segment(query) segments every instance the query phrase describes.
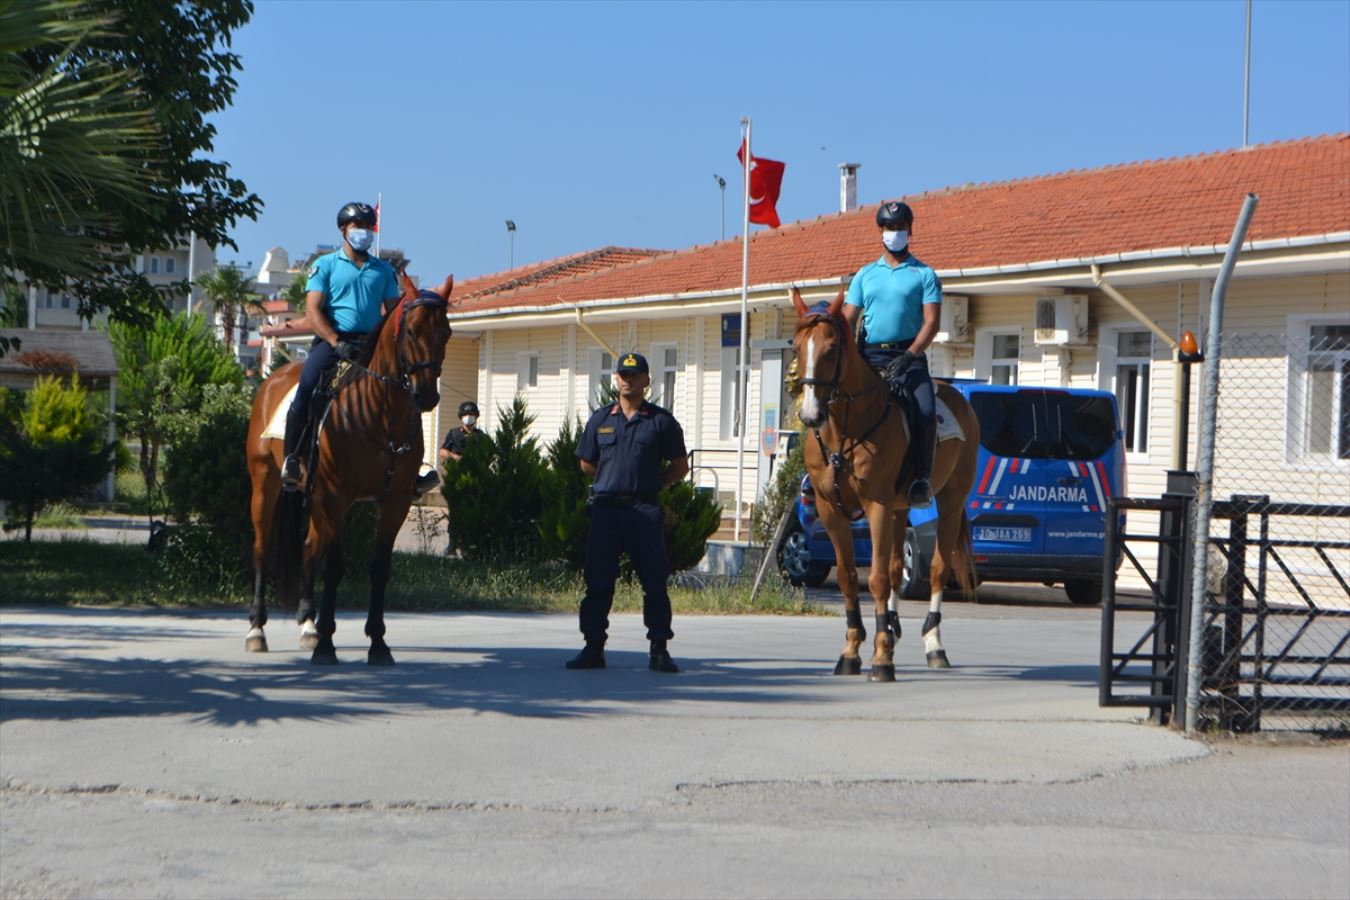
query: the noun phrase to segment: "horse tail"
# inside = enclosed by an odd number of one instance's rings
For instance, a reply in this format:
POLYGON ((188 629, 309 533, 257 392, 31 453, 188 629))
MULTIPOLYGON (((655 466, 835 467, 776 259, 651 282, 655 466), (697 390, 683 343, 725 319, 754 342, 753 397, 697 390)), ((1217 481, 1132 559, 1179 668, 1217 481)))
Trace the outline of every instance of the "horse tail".
POLYGON ((959 531, 949 564, 953 575, 960 590, 967 595, 973 594, 977 585, 977 580, 974 563, 972 540, 968 515, 963 502, 961 509, 959 531))
POLYGON ((292 609, 298 605, 301 588, 305 531, 304 496, 299 492, 283 492, 278 499, 275 510, 272 532, 273 543, 272 560, 276 594, 281 605, 292 609))

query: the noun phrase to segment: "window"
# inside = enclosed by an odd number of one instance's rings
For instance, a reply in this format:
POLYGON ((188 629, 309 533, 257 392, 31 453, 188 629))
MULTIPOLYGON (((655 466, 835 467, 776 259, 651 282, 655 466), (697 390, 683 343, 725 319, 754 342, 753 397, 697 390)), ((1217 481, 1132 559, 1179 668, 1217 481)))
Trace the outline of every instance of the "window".
POLYGON ((46 291, 44 299, 44 308, 51 309, 54 307, 54 297, 51 291, 46 291))
POLYGON ((173 274, 175 271, 175 259, 172 257, 166 257, 164 261, 165 273, 168 274, 173 274))
POLYGON ((1313 324, 1309 329, 1306 363, 1301 393, 1302 445, 1305 456, 1350 460, 1350 324, 1313 324))
POLYGON ((522 353, 518 355, 517 393, 521 393, 538 386, 539 364, 539 355, 535 353, 522 353))
POLYGON ((1116 339, 1117 355, 1114 380, 1114 389, 1120 410, 1124 435, 1124 446, 1127 451, 1141 453, 1147 450, 1149 390, 1152 347, 1152 335, 1146 331, 1124 331, 1118 333, 1116 339))
POLYGON ((739 347, 723 347, 721 351, 721 392, 719 438, 725 440, 738 438, 740 431, 740 351, 739 347))
POLYGON ((649 396, 652 402, 673 411, 676 399, 676 377, 678 369, 678 352, 676 346, 656 345, 652 349, 651 362, 654 368, 652 386, 649 396))
POLYGON ((63 292, 61 295, 61 300, 60 304, 62 309, 69 309, 71 306, 71 296, 67 293, 63 292))
POLYGON ((159 258, 152 255, 149 259, 149 270, 150 274, 158 274, 159 270, 159 258))
POLYGON ((1016 333, 992 334, 990 384, 1016 385, 1018 381, 1018 361, 1020 353, 1020 335, 1016 333))
POLYGON ((609 352, 594 348, 590 353, 588 392, 588 403, 592 409, 599 408, 607 392, 613 391, 614 358, 609 352))

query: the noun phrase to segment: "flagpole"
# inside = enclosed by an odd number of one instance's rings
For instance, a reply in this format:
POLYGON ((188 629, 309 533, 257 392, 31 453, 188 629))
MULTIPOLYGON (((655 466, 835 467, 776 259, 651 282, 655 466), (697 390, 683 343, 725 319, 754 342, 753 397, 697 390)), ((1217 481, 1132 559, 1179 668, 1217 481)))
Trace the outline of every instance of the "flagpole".
POLYGON ((734 518, 733 541, 738 543, 740 539, 740 528, 743 505, 743 479, 745 435, 747 422, 746 409, 748 402, 747 358, 748 354, 748 264, 749 242, 749 214, 751 151, 751 119, 745 116, 742 120, 744 128, 743 189, 743 229, 742 282, 740 316, 739 391, 736 414, 737 424, 737 458, 736 509, 734 518))
MULTIPOLYGON (((377 203, 376 207, 377 213, 377 229, 379 229, 380 224, 380 219, 382 216, 382 194, 377 193, 377 203)), ((377 259, 380 258, 381 234, 381 230, 377 230, 375 234, 376 254, 377 259)))

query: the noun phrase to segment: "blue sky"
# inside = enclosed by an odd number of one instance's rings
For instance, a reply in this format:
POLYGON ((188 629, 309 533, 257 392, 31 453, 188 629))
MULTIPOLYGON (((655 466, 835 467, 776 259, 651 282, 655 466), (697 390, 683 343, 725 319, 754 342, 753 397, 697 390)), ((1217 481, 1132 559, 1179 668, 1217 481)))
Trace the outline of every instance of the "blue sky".
MULTIPOLYGON (((726 177, 727 237, 740 230, 739 119, 753 117, 755 153, 788 164, 778 213, 784 222, 838 211, 838 162, 860 162, 859 203, 948 186, 1231 148, 1242 144, 1243 0, 1199 2, 692 3, 491 3, 257 0, 254 18, 234 39, 244 64, 232 109, 216 116, 216 152, 267 204, 259 219, 235 227, 238 252, 222 247, 220 259, 256 263, 277 244, 296 256, 336 239, 335 212, 347 200, 384 198, 384 245, 404 248, 422 279, 437 282, 450 271, 461 279, 507 268, 506 218, 516 221, 516 265, 609 245, 677 249, 718 239, 721 198, 713 173, 726 177)), ((1250 141, 1256 143, 1350 130, 1350 1, 1255 0, 1253 11, 1250 141)))

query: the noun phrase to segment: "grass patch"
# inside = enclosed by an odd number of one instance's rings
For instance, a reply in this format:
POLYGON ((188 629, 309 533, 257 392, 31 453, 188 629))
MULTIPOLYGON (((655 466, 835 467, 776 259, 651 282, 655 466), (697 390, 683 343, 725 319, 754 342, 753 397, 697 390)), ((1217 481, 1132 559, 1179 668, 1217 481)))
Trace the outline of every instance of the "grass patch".
POLYGON ((87 529, 81 509, 71 503, 59 502, 48 505, 42 509, 34 519, 34 528, 62 529, 87 529))
MULTIPOLYGON (((251 602, 251 591, 244 576, 233 585, 170 587, 160 560, 140 545, 120 545, 81 541, 36 541, 30 543, 0 540, 0 604, 190 607, 244 606, 251 602)), ((583 579, 559 566, 479 563, 431 555, 395 553, 386 606, 393 611, 528 611, 575 612, 585 591, 583 579)), ((803 593, 770 577, 752 604, 749 599, 751 580, 747 578, 716 579, 702 585, 671 584, 670 592, 675 615, 742 614, 831 615, 825 607, 805 600, 803 593)), ((364 565, 351 564, 339 592, 340 608, 365 609, 368 583, 364 565)), ((616 588, 615 612, 639 612, 643 606, 639 584, 620 581, 616 588)))

